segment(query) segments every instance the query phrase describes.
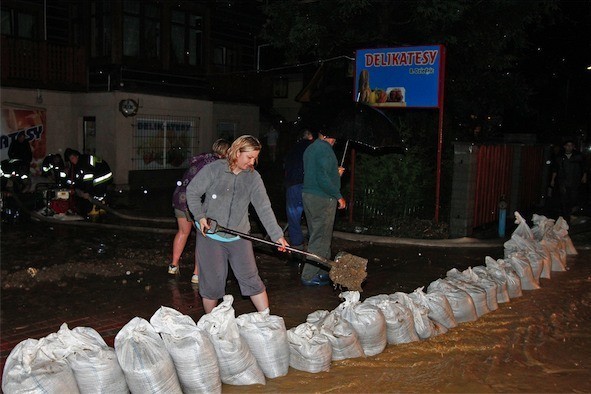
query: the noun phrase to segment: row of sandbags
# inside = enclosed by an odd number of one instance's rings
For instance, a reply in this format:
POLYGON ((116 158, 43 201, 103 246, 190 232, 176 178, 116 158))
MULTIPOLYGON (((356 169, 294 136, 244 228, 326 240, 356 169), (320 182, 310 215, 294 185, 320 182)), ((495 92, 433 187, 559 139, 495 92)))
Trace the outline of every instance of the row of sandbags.
POLYGON ((445 333, 459 323, 472 321, 498 308, 498 304, 522 295, 522 290, 539 289, 539 278, 550 278, 551 271, 565 271, 567 254, 577 254, 568 234, 568 225, 561 217, 556 221, 534 214, 532 229, 516 211, 517 228, 505 245, 505 258, 496 260, 486 255, 484 265, 460 271, 454 268, 448 271, 445 277, 431 282, 425 291, 423 286, 408 294, 401 292, 373 296, 361 301, 359 292, 342 292, 343 302, 331 311, 321 310, 308 314, 307 321, 287 331, 282 317, 269 314, 269 310, 235 316, 232 296, 226 295, 221 303, 209 314, 203 315, 197 323, 190 317, 168 307, 161 307, 148 321, 137 316, 120 330, 115 339, 114 348, 110 348, 94 329, 86 327, 69 328, 64 323, 58 332, 38 340, 28 339, 18 344, 10 354, 4 368, 2 388, 5 393, 128 393, 174 393, 221 392, 222 383, 234 385, 265 384, 265 380, 287 375, 289 367, 313 373, 330 370, 331 361, 377 355, 388 346, 422 340, 445 333))

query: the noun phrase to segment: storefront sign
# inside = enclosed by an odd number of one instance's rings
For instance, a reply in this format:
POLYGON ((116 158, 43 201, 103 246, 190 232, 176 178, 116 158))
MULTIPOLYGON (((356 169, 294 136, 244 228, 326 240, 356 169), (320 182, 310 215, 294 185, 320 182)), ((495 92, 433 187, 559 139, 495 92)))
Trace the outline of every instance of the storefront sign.
POLYGON ((355 101, 378 107, 440 107, 440 81, 443 58, 443 46, 430 46, 366 49, 356 51, 356 71, 354 97, 355 101))

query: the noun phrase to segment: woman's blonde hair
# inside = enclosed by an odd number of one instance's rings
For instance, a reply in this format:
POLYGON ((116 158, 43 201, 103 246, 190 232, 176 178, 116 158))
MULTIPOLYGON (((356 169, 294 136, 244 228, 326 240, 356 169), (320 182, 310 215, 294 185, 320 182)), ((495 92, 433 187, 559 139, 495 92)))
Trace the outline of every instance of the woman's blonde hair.
MULTIPOLYGON (((251 135, 242 135, 233 142, 228 150, 227 155, 227 159, 231 170, 235 169, 236 162, 239 154, 243 152, 257 151, 261 150, 262 146, 258 139, 251 135)), ((258 164, 258 157, 255 161, 255 164, 258 164)))
POLYGON ((213 143, 212 148, 212 152, 222 158, 226 158, 227 152, 230 146, 230 144, 227 140, 223 139, 218 139, 213 143))

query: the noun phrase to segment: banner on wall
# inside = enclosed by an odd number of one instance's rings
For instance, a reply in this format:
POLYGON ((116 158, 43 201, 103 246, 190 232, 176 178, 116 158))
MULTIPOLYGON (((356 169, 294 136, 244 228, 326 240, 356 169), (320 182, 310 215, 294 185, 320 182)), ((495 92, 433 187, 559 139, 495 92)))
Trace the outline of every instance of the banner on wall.
POLYGON ((2 107, 1 111, 0 130, 0 160, 8 159, 8 153, 10 145, 17 137, 20 132, 24 133, 26 139, 31 146, 33 159, 31 165, 31 175, 40 175, 42 162, 46 155, 46 111, 43 109, 26 109, 6 107, 2 107))
POLYGON ((443 48, 440 44, 432 46, 427 46, 365 49, 356 51, 356 69, 354 98, 355 102, 362 102, 377 107, 418 107, 427 108, 440 106, 440 73, 442 69, 443 55, 443 48))

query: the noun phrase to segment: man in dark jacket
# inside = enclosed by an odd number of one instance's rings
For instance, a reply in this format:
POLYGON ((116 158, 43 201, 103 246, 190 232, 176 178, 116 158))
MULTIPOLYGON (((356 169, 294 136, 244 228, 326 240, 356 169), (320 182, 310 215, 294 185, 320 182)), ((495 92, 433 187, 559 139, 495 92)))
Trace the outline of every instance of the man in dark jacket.
POLYGON ((76 194, 79 198, 76 205, 79 214, 84 215, 88 214, 92 208, 92 203, 88 201, 91 196, 99 200, 103 200, 106 197, 108 184, 112 183, 113 175, 107 162, 94 155, 82 154, 75 150, 68 148, 63 155, 70 164, 69 175, 68 181, 71 187, 76 188, 76 194))
POLYGON ((563 146, 564 152, 557 156, 554 165, 550 186, 553 187, 557 186, 560 198, 561 210, 561 214, 566 221, 570 223, 570 217, 579 207, 579 189, 581 185, 587 182, 585 159, 581 153, 575 150, 575 145, 573 141, 567 140, 563 146))

